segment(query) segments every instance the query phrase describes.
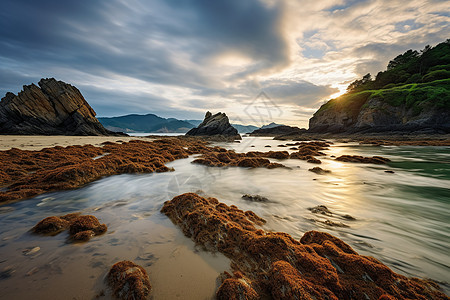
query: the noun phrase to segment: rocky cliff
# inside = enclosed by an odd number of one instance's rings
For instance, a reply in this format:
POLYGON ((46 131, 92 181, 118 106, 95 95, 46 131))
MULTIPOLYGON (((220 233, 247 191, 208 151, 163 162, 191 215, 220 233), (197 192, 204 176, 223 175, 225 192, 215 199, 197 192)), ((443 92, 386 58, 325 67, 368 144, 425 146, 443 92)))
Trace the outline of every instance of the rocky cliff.
POLYGON ((21 135, 122 135, 105 129, 95 117, 96 113, 90 106, 77 88, 69 84, 51 78, 49 79, 41 79, 37 87, 34 83, 23 87, 23 91, 19 92, 18 95, 8 92, 4 98, 0 101, 0 134, 21 135))
POLYGON ((436 104, 425 96, 414 105, 410 105, 406 102, 400 101, 394 102, 386 100, 386 98, 370 94, 366 95, 359 94, 350 99, 347 97, 331 100, 320 108, 309 121, 309 131, 321 133, 345 133, 368 132, 380 133, 393 132, 450 133, 450 110, 448 106, 441 106, 436 104))
POLYGON ((240 135, 239 135, 237 130, 229 123, 229 120, 225 113, 220 112, 214 115, 208 111, 205 116, 203 122, 197 127, 192 129, 186 133, 186 135, 197 136, 212 136, 219 135, 224 136, 231 137, 235 139, 241 139, 240 135))

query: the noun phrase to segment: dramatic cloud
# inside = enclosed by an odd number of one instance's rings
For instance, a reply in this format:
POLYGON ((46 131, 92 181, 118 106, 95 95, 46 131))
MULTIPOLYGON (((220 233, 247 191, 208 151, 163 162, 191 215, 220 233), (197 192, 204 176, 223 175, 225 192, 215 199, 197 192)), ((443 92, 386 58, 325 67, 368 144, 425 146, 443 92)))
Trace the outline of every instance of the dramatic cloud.
POLYGON ((448 38, 450 19, 448 1, 428 0, 376 0, 372 1, 340 0, 307 1, 303 0, 161 0, 147 1, 139 0, 59 1, 3 0, 0 15, 0 92, 3 96, 7 91, 18 92, 24 84, 36 83, 41 77, 54 77, 77 86, 100 116, 111 116, 129 113, 155 113, 163 116, 189 119, 202 118, 206 110, 225 110, 232 119, 245 123, 252 122, 255 114, 260 114, 259 104, 255 101, 262 91, 270 98, 274 113, 267 113, 264 119, 307 127, 307 120, 323 101, 341 93, 349 82, 369 72, 374 74, 383 69, 391 58, 409 49, 421 49, 428 44, 433 45, 448 38))

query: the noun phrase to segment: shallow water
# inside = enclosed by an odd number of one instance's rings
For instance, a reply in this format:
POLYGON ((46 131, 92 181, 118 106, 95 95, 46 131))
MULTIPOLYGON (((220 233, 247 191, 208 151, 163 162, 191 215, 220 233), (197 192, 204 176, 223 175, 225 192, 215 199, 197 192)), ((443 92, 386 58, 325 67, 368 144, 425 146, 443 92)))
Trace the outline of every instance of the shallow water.
MULTIPOLYGON (((77 190, 45 194, 32 199, 0 207, 0 299, 41 299, 56 298, 91 299, 104 289, 107 298, 111 296, 104 283, 104 276, 112 264, 120 260, 129 259, 145 267, 153 287, 153 299, 212 299, 216 286, 216 279, 219 273, 229 269, 229 260, 220 254, 213 254, 202 251, 163 215, 159 211, 164 201, 184 192, 199 192, 246 210, 251 210, 267 220, 264 229, 287 232, 298 239, 308 230, 326 231, 344 240, 361 254, 374 256, 397 272, 408 276, 425 277, 444 282, 450 282, 450 271, 448 250, 450 245, 450 147, 417 147, 409 146, 381 147, 336 143, 327 151, 328 157, 322 157, 321 167, 333 171, 327 175, 317 175, 307 170, 315 165, 299 160, 279 161, 293 169, 275 169, 213 168, 192 164, 193 157, 172 162, 166 165, 175 168, 175 172, 143 175, 121 175, 104 178, 77 190), (94 237, 89 243, 67 244, 67 232, 51 237, 32 235, 27 231, 46 216, 77 212, 94 215, 109 226, 106 235, 94 237), (392 159, 389 165, 376 165, 345 163, 333 160, 330 156, 343 154, 380 155, 392 159), (324 204, 334 213, 335 218, 312 214, 308 208, 324 204), (271 201, 266 203, 249 202, 240 198, 244 194, 258 194, 266 197, 271 201), (331 227, 321 222, 327 219, 344 224, 350 227, 331 227), (347 214, 353 216, 356 221, 338 217, 347 214), (395 174, 384 173, 391 169, 395 174), (27 248, 35 253, 26 253, 27 248)), ((245 137, 241 143, 217 144, 241 152, 254 151, 287 150, 276 146, 285 142, 262 138, 245 137)))

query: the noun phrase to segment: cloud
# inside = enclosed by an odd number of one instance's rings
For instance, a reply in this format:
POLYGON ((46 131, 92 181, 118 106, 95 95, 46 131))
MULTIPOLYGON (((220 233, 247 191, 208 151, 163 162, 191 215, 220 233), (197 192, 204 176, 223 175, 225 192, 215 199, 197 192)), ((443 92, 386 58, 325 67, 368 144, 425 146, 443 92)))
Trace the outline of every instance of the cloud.
POLYGON ((42 77, 54 77, 78 86, 100 116, 149 112, 191 118, 201 118, 206 110, 213 108, 229 111, 229 115, 238 117, 242 111, 261 91, 265 91, 285 111, 279 122, 304 125, 305 117, 339 89, 344 90, 347 83, 369 72, 374 75, 385 68, 389 60, 408 49, 421 49, 428 44, 433 45, 448 38, 450 19, 448 1, 428 0, 412 0, 407 2, 400 0, 325 0, 321 1, 263 0, 155 0, 150 2, 142 0, 59 1, 3 0, 0 16, 0 91, 3 95, 7 91, 18 92, 22 85, 38 81, 42 77))

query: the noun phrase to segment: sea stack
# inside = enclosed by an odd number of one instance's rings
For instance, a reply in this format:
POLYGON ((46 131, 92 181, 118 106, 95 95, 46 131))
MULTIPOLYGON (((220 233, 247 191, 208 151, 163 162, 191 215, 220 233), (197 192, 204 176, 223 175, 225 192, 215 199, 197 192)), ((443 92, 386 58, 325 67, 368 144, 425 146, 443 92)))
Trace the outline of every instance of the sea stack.
POLYGON ((105 129, 95 117, 96 113, 90 106, 76 87, 53 78, 48 78, 39 80, 38 87, 34 84, 23 86, 23 90, 16 95, 10 92, 6 93, 5 97, 0 101, 0 134, 15 135, 81 135, 85 136, 90 135, 96 136, 101 135, 125 135, 120 133, 116 133, 105 129))
POLYGON ((212 115, 212 113, 208 111, 205 116, 203 122, 197 127, 192 129, 185 134, 191 136, 223 136, 228 138, 237 139, 242 139, 238 132, 238 130, 233 127, 230 123, 228 118, 225 113, 220 112, 216 114, 212 115))

